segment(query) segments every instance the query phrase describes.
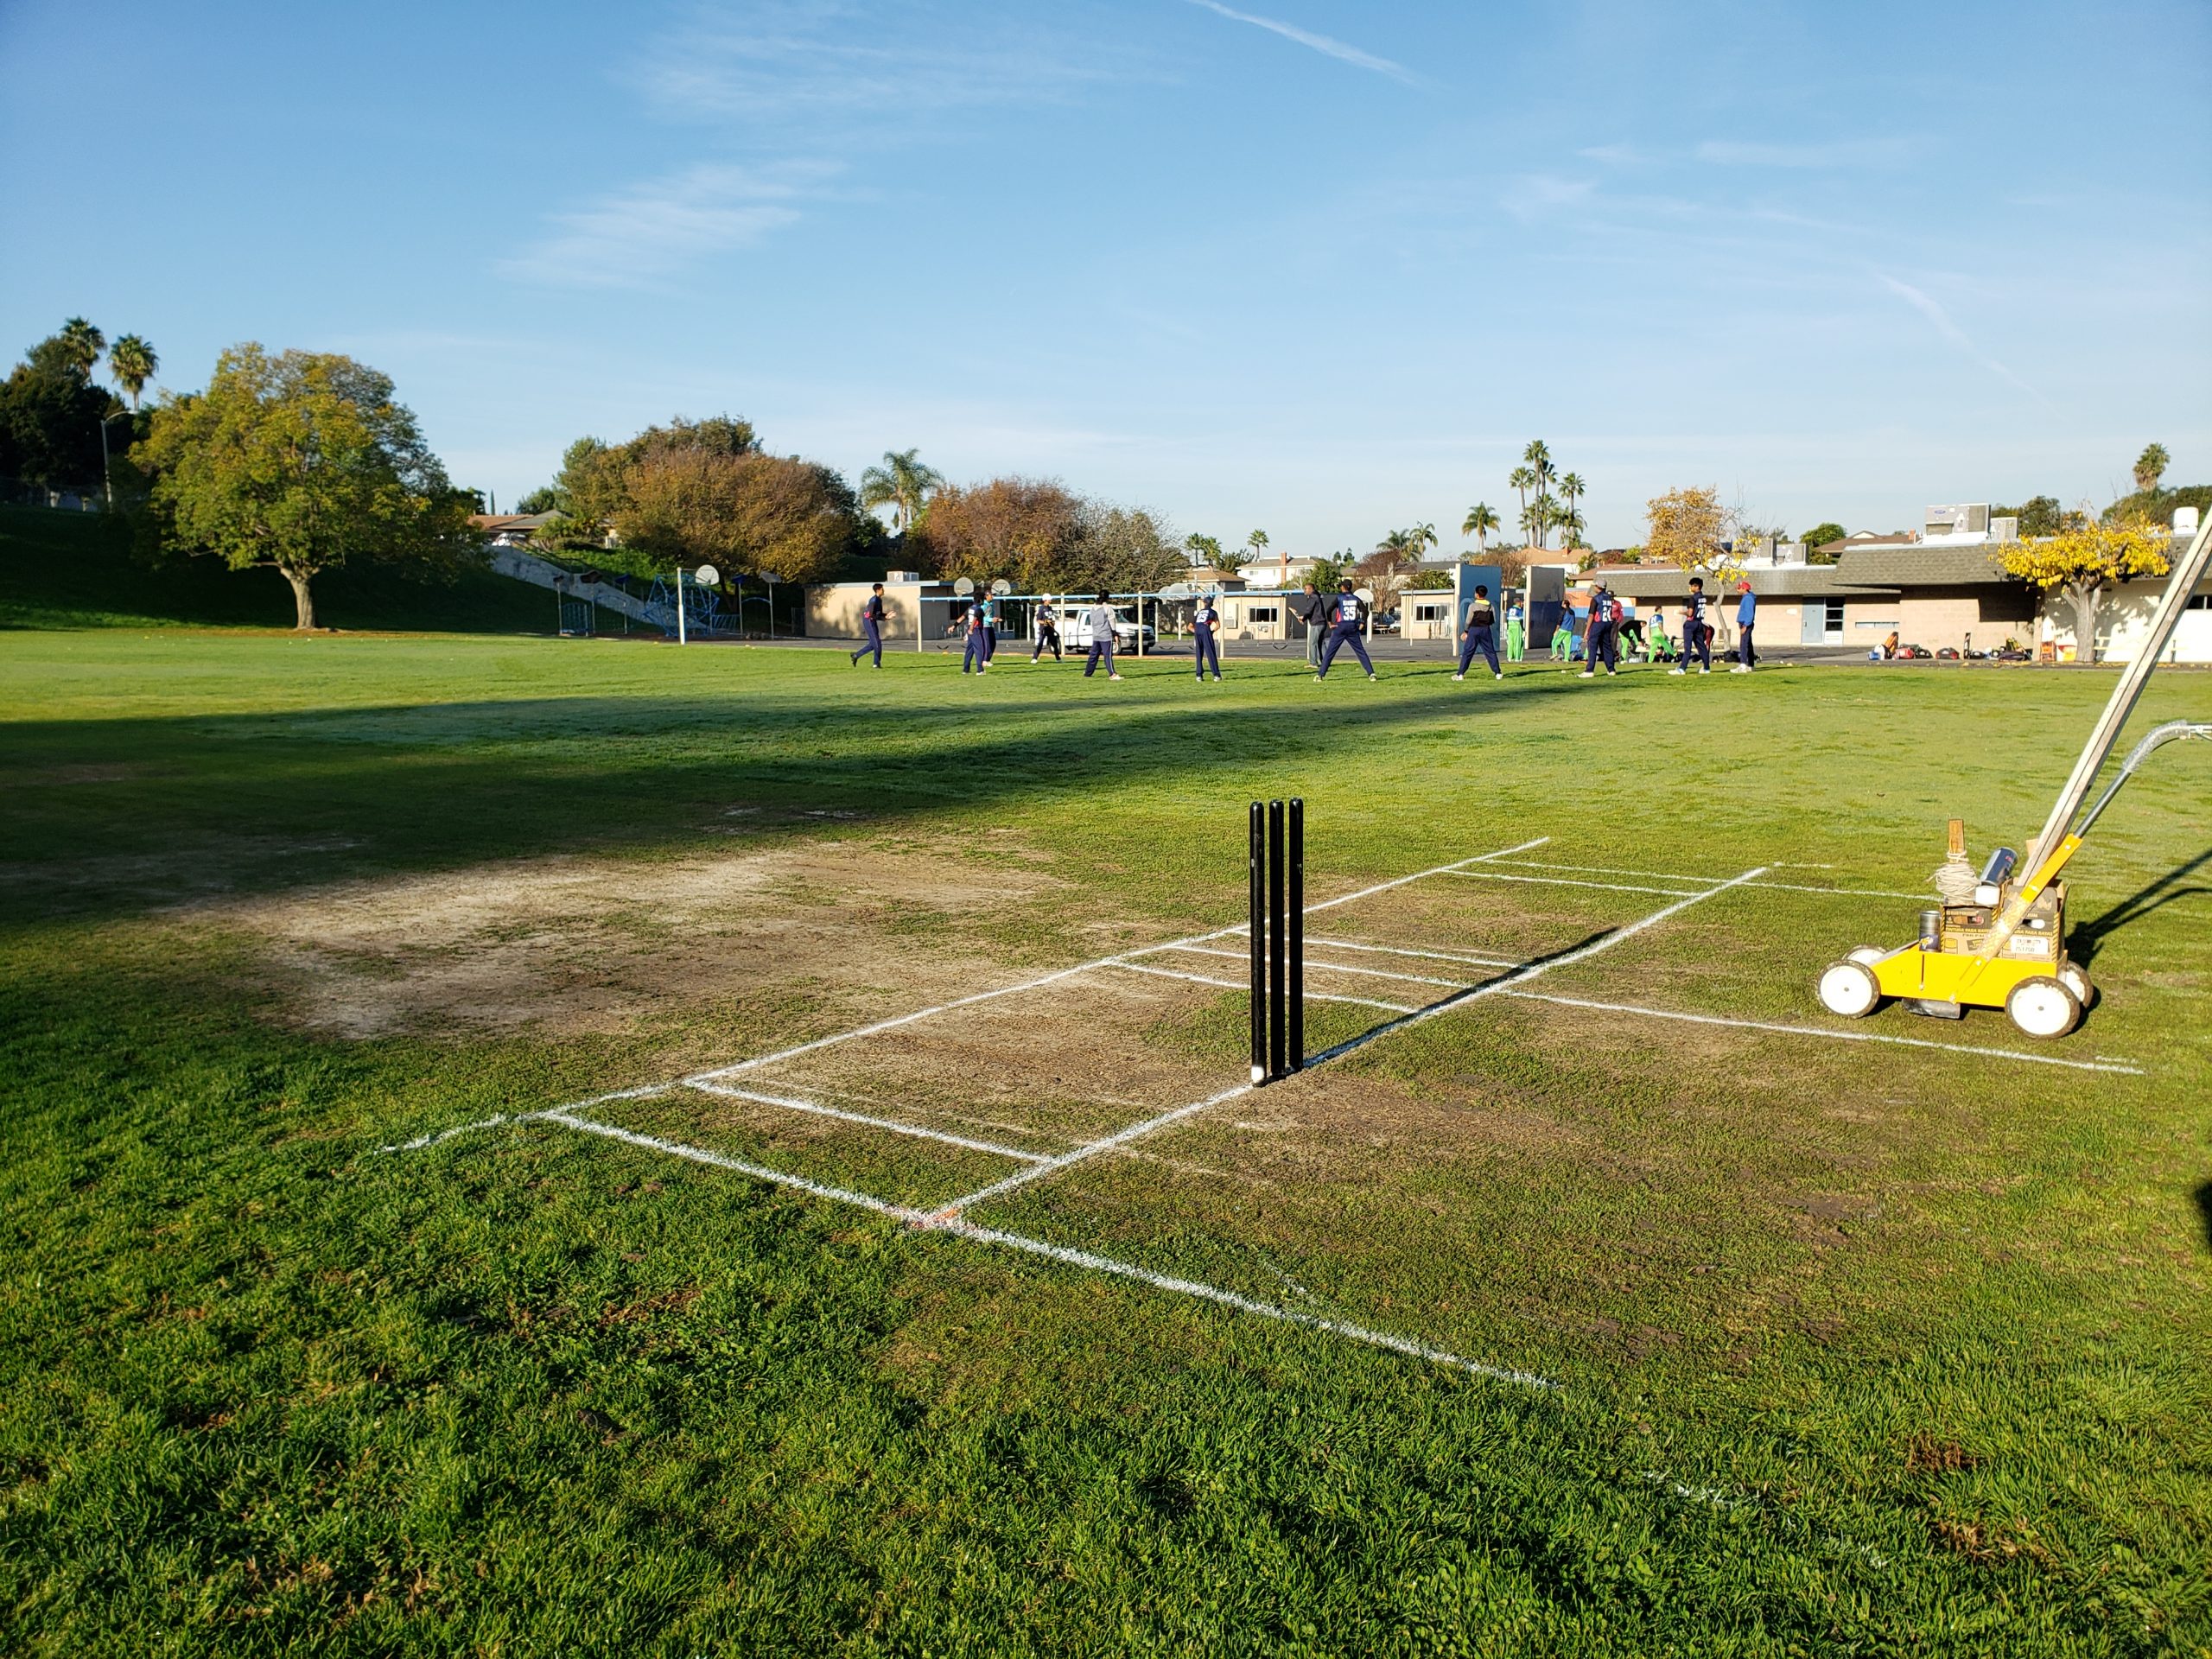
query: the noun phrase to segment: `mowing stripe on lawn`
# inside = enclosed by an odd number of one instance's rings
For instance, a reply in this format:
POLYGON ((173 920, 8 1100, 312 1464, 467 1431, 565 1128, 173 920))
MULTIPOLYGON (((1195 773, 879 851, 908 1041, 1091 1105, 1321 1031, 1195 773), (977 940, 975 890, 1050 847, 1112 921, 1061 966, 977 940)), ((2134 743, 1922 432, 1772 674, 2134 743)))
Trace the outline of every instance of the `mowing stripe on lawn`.
POLYGON ((2145 1076, 2141 1068, 2129 1062, 2099 1059, 2083 1060, 2035 1052, 1917 1039, 1872 1031, 1829 1029, 1657 1008, 1504 988, 1500 995, 1564 1006, 1678 1021, 1847 1041, 1878 1043, 1993 1058, 2091 1071, 2145 1076))

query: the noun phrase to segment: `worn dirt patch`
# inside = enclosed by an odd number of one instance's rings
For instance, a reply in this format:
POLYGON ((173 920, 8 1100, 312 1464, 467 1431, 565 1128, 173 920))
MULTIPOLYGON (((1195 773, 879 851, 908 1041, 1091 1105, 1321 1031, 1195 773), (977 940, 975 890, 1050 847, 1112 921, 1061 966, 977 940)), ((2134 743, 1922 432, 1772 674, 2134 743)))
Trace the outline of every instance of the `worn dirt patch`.
POLYGON ((948 950, 910 931, 914 918, 940 917, 950 930, 964 912, 1022 903, 1059 884, 1027 861, 980 863, 955 851, 880 850, 861 842, 830 842, 772 849, 717 852, 647 862, 582 855, 503 861, 449 873, 343 882, 264 899, 206 899, 175 912, 188 925, 208 923, 258 936, 257 969, 277 1017, 318 1032, 355 1039, 451 1029, 510 1033, 540 1026, 586 1033, 625 1033, 648 1016, 703 1010, 786 988, 811 1003, 880 1016, 887 999, 902 1007, 1002 982, 1009 970, 982 952, 948 950))

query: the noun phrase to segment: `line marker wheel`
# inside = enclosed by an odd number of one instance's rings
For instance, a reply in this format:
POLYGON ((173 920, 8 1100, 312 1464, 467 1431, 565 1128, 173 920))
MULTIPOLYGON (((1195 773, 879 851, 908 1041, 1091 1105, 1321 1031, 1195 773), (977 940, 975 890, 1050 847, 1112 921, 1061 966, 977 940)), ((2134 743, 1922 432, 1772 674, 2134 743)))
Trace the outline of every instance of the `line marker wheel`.
POLYGON ((2056 976, 2038 976, 2020 981, 2011 991, 2005 1001, 2005 1011, 2018 1028, 2029 1036, 2048 1039, 2064 1036, 2075 1029, 2082 1017, 2082 1004, 2073 990, 2056 976))
POLYGON ((1870 1014, 1878 1005, 1882 996, 1873 972, 1867 964, 1855 957, 1835 962, 1823 971, 1817 983, 1817 995, 1823 1006, 1832 1012, 1847 1017, 1858 1018, 1870 1014))
POLYGON ((2094 1003, 2096 993, 2085 971, 2076 963, 2069 960, 2061 963, 2056 971, 2057 979, 2071 992, 2085 1011, 2094 1003))

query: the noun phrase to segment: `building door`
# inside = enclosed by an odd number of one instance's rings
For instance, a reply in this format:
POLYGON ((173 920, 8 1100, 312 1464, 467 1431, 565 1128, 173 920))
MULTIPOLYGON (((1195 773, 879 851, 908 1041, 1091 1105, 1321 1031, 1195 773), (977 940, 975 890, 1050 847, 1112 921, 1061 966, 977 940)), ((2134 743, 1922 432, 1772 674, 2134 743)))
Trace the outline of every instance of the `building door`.
POLYGON ((1829 597, 1824 602, 1824 632, 1823 643, 1833 645, 1843 645, 1845 638, 1845 601, 1840 597, 1829 597))

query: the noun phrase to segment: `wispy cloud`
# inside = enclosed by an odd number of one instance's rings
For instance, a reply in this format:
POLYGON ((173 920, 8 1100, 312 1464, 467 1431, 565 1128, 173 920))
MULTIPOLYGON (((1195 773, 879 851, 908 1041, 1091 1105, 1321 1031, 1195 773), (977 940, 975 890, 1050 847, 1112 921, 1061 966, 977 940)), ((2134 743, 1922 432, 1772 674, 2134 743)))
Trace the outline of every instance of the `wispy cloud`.
POLYGON ((1629 166, 1645 164, 1651 159, 1632 145, 1625 143, 1609 143, 1583 148, 1575 152, 1583 158, 1602 165, 1629 166))
POLYGON ((1267 30, 1336 60, 1410 84, 1417 78, 1402 66, 1392 60, 1372 54, 1330 36, 1309 31, 1275 19, 1236 10, 1217 0, 1190 0, 1193 3, 1230 20, 1267 30))
POLYGON ((1904 139, 1895 137, 1878 137, 1808 144, 1789 144, 1711 140, 1696 146, 1697 159, 1717 165, 1792 169, 1833 169, 1895 165, 1907 159, 1910 147, 1904 139))
POLYGON ((1879 271, 1875 272, 1877 281, 1927 318, 1946 340, 1991 372, 2049 407, 2044 395, 2001 363, 1983 352, 1952 319, 1944 307, 1925 290, 1879 271))
POLYGON ((1020 15, 985 20, 912 0, 862 11, 836 0, 750 0, 713 8, 653 42, 631 79, 661 112, 720 119, 810 123, 904 123, 956 108, 1060 101, 1086 85, 1113 79, 1131 68, 1127 48, 1071 40, 1020 15))
POLYGON ((821 163, 782 163, 762 167, 702 162, 672 176, 639 183, 586 207, 551 215, 552 233, 498 265, 501 274, 522 280, 569 287, 651 288, 710 253, 746 245, 798 219, 798 201, 815 191, 835 169, 821 163))

